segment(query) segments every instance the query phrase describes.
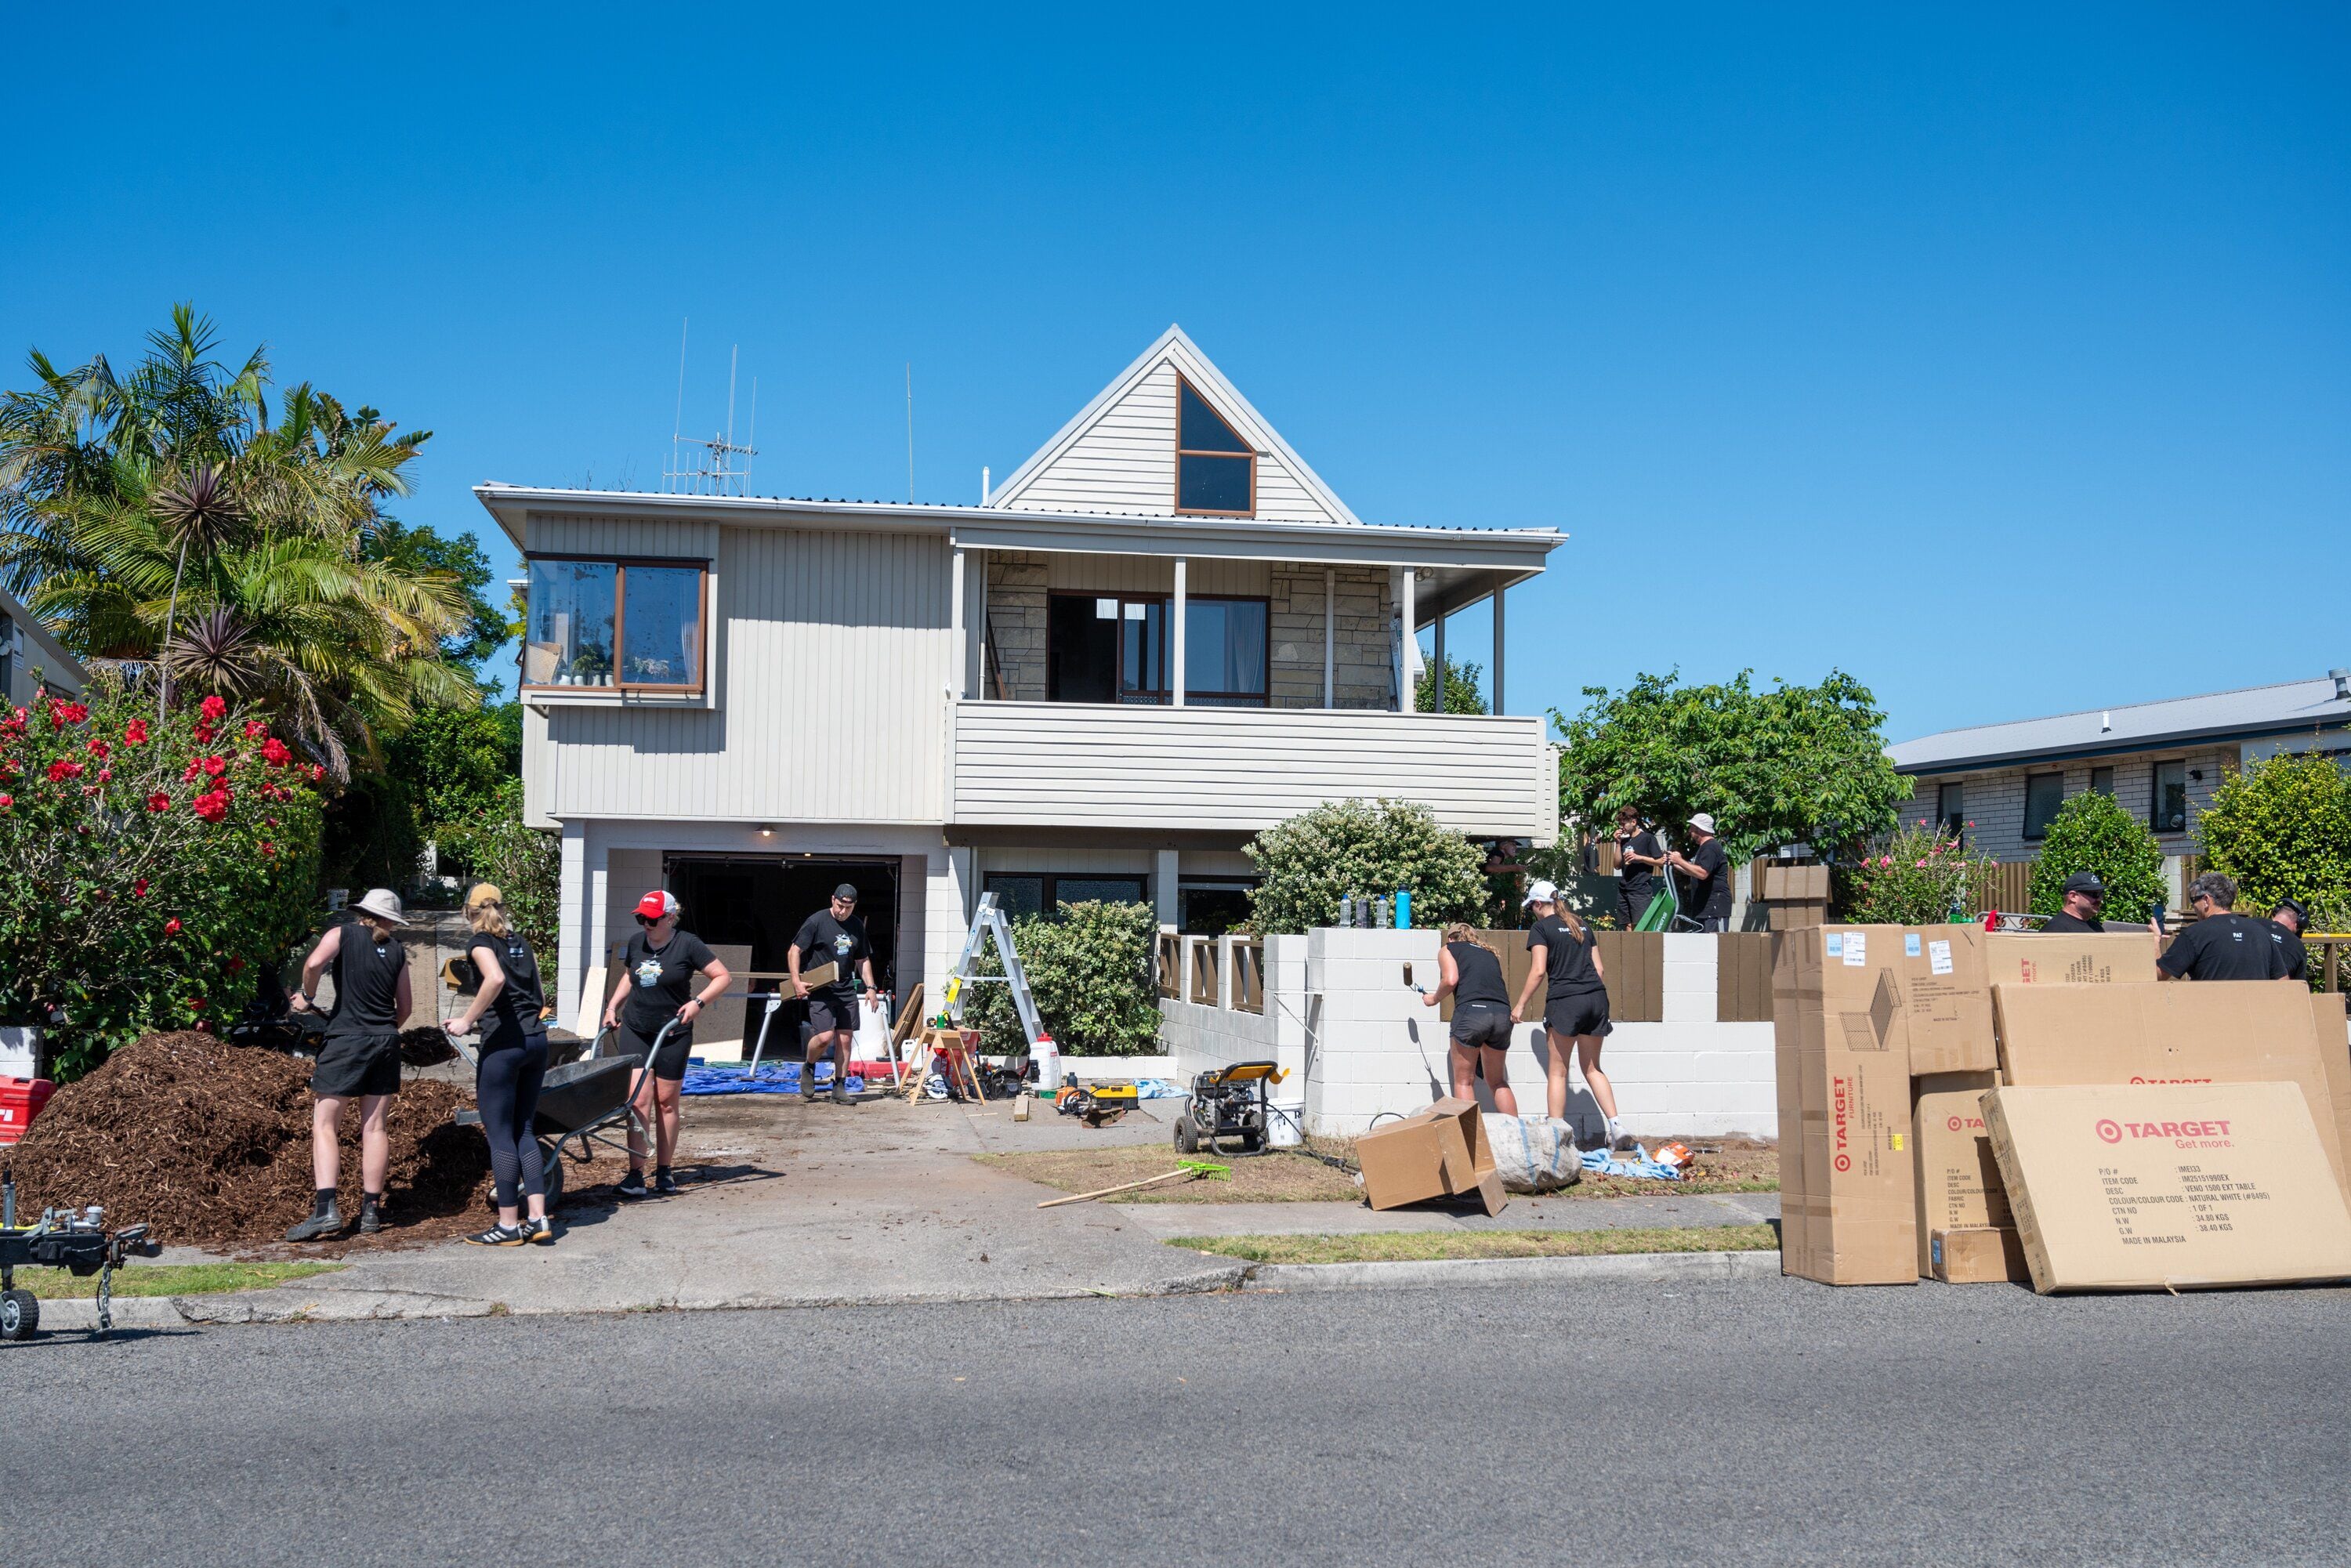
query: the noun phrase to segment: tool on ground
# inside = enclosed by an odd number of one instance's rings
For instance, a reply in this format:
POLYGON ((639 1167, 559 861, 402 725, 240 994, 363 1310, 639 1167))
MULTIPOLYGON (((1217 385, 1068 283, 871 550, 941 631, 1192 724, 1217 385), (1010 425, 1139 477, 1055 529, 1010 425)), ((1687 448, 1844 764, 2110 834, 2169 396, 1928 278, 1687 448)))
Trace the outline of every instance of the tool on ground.
MULTIPOLYGON (((650 1060, 634 1054, 606 1054, 607 1042, 617 1040, 617 1031, 607 1030, 599 1034, 588 1057, 546 1070, 532 1127, 541 1148, 545 1200, 550 1212, 560 1203, 564 1188, 562 1159, 567 1144, 573 1146, 571 1158, 584 1165, 592 1160, 597 1144, 625 1156, 628 1151, 626 1137, 613 1138, 614 1128, 632 1129, 649 1150, 656 1146, 651 1124, 653 1103, 653 1074, 643 1072, 632 1095, 630 1078, 650 1060)), ((480 1115, 477 1109, 460 1109, 453 1118, 458 1126, 479 1126, 480 1115)), ((656 1053, 683 1019, 672 1018, 656 1035, 652 1049, 656 1053)), ((453 1041, 468 1061, 479 1064, 476 1053, 463 1040, 453 1041)))
POLYGON ((1286 1072, 1271 1061, 1240 1063, 1196 1075, 1190 1098, 1178 1113, 1174 1132, 1175 1147, 1188 1155, 1206 1145, 1210 1152, 1222 1155, 1266 1153, 1270 1149, 1268 1087, 1286 1078, 1286 1072), (1238 1146, 1228 1149, 1224 1145, 1229 1138, 1238 1146))
POLYGON ((1140 1087, 1133 1082, 1117 1082, 1078 1086, 1071 1094, 1057 1097, 1057 1107, 1062 1113, 1078 1115, 1089 1126, 1099 1127, 1112 1124, 1140 1103, 1140 1087))
POLYGON ((98 1274, 96 1334, 110 1333, 111 1273, 131 1257, 155 1258, 162 1250, 143 1224, 110 1232, 103 1228, 104 1210, 95 1205, 78 1212, 69 1208, 47 1207, 37 1226, 19 1228, 16 1224, 14 1171, 0 1164, 0 1341, 29 1341, 37 1332, 40 1312, 33 1291, 16 1288, 15 1270, 21 1267, 64 1268, 78 1279, 98 1274))
POLYGON ((1181 1162, 1178 1169, 1142 1180, 1040 1202, 1036 1207, 1042 1208, 1085 1201, 1181 1179, 1222 1179, 1229 1176, 1231 1167, 1211 1162, 1196 1160, 1181 1162))
MULTIPOLYGON (((969 984, 1007 984, 1024 1033, 1027 1058, 1044 1068, 1038 1047, 1046 1035, 1014 943, 1012 933, 994 892, 982 894, 964 946, 946 986, 944 1016, 949 1027, 960 1029, 963 1016, 963 990, 969 984), (974 973, 974 967, 985 942, 993 940, 1003 974, 991 976, 974 973)), ((1050 1091, 1059 1085, 1040 1081, 1040 1088, 1050 1091)))

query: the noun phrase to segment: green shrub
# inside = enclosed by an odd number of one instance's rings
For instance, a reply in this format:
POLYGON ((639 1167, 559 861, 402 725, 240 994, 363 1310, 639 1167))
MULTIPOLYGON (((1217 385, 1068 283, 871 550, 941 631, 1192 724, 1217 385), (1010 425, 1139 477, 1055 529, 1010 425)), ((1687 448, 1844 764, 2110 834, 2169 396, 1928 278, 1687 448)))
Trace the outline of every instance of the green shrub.
POLYGON ((102 678, 77 703, 50 698, 33 709, 0 709, 0 1017, 54 1028, 60 1078, 75 1078, 147 1030, 215 1027, 240 1013, 264 968, 277 969, 309 927, 316 890, 320 827, 317 766, 302 764, 262 720, 214 697, 158 720, 152 701, 102 678))
POLYGON ((2262 915, 2289 895, 2315 909, 2351 904, 2351 775, 2324 754, 2281 754, 2224 777, 2197 824, 2210 869, 2224 872, 2238 882, 2238 912, 2262 915))
POLYGON ((1972 894, 1991 877, 1991 857, 1970 851, 1963 841, 1948 836, 1938 828, 1899 829, 1855 864, 1838 868, 1839 897, 1846 920, 1858 924, 1928 925, 1948 921, 1970 910, 1972 894))
POLYGON ((438 830, 445 870, 465 881, 493 883, 503 892, 508 915, 517 929, 542 954, 552 954, 559 934, 560 853, 557 834, 527 826, 523 820, 523 783, 517 777, 505 780, 493 794, 478 821, 438 830))
POLYGON ((1411 890, 1413 925, 1426 929, 1450 920, 1478 920, 1487 903, 1484 852, 1461 834, 1441 827, 1427 807, 1398 800, 1329 802, 1262 831, 1245 848, 1262 877, 1251 894, 1251 929, 1258 935, 1294 934, 1334 923, 1343 896, 1377 896, 1411 890))
MULTIPOLYGON (((1160 1016, 1151 971, 1157 928, 1152 907, 1139 904, 1080 902, 1061 905, 1056 917, 1027 916, 1013 924, 1014 943, 1046 1031, 1063 1054, 1115 1055, 1150 1054, 1156 1050, 1160 1016)), ((1008 988, 993 982, 967 986, 964 998, 964 1022, 982 1031, 983 1049, 992 1053, 1019 1053, 1027 1046, 1008 988)), ((980 975, 1001 975, 998 956, 990 943, 975 968, 980 975)))
POLYGON ((2166 897, 2162 848, 2145 822, 2104 793, 2088 791, 2066 800, 2050 825, 2030 879, 2030 909, 2035 914, 2054 915, 2063 912, 2062 883, 2073 873, 2087 871, 2097 874, 2105 886, 2104 918, 2137 923, 2150 919, 2154 905, 2166 897))

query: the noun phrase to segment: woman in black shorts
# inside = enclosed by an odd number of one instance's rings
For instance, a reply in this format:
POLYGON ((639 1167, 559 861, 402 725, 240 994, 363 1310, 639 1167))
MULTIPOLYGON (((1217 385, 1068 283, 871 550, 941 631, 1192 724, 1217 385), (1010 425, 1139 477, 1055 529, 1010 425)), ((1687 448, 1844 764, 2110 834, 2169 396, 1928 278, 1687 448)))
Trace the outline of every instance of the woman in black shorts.
POLYGON ((1607 1120, 1607 1138, 1612 1145, 1625 1139, 1611 1083, 1599 1066, 1603 1037, 1612 1030, 1603 966, 1591 928, 1557 901, 1556 888, 1549 882, 1537 882, 1524 902, 1538 916, 1527 940, 1532 961, 1512 1019, 1523 1020, 1538 983, 1546 986, 1543 1020, 1549 1038, 1547 1110, 1552 1120, 1563 1119, 1569 1090, 1568 1060, 1573 1054, 1596 1103, 1607 1120))
MULTIPOLYGON (((639 1056, 647 1065, 632 1076, 631 1097, 633 1104, 648 1069, 653 1076, 656 1150, 652 1190, 669 1195, 678 1190, 670 1168, 680 1124, 680 1090, 690 1051, 692 1020, 730 984, 730 972, 697 936, 679 930, 680 904, 666 890, 653 890, 641 898, 634 914, 641 929, 627 942, 622 978, 604 1012, 604 1027, 619 1033, 619 1054, 639 1056), (653 1042, 672 1018, 683 1019, 655 1054, 653 1042), (696 990, 697 975, 708 982, 696 990)), ((631 1169, 617 1189, 622 1197, 640 1197, 646 1195, 643 1138, 632 1124, 629 1140, 631 1169)))
POLYGON ((1449 995, 1456 998, 1450 1045, 1452 1093, 1457 1098, 1474 1102, 1480 1073, 1491 1090, 1497 1113, 1513 1117, 1519 1113, 1514 1092, 1508 1082, 1506 1059, 1514 1022, 1499 956, 1464 923, 1447 925, 1439 956, 1440 986, 1423 996, 1426 1004, 1435 1008, 1449 995))
POLYGON ((498 1224, 466 1239, 481 1246, 547 1245, 555 1239, 546 1211, 542 1151, 535 1129, 535 1113, 548 1061, 543 992, 535 956, 527 940, 512 929, 500 888, 483 883, 469 891, 465 912, 472 930, 467 955, 478 971, 476 995, 464 1012, 443 1025, 453 1038, 483 1029, 476 1060, 476 1103, 490 1148, 498 1224))

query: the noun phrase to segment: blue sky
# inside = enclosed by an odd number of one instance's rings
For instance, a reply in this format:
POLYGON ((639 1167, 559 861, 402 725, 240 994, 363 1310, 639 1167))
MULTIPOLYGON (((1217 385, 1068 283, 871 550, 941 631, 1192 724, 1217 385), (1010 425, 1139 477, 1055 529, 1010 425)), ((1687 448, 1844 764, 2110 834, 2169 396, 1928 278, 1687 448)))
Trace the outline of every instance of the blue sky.
MULTIPOLYGON (((728 349, 759 382, 758 489, 876 498, 905 494, 904 366, 914 370, 917 497, 974 500, 982 464, 1003 476, 1171 320, 1182 324, 1365 520, 1566 529, 1548 578, 1512 597, 1510 706, 1567 706, 1646 669, 1812 680, 1839 664, 1876 687, 1897 738, 1945 727, 2313 675, 2351 660, 2341 551, 2351 474, 2351 40, 2340 8, 1676 8, 1671 15, 1190 7, 1008 13, 469 7, 314 6, 200 24, 198 9, 45 7, 11 22, 19 154, 0 226, 0 352, 128 356, 174 300, 195 300, 236 350, 266 340, 281 371, 435 432, 407 519, 497 538, 467 491, 478 480, 656 487, 672 425, 681 318, 693 319, 685 423, 723 423, 728 349)), ((1480 612, 1457 622, 1457 646, 1485 658, 1480 612)))

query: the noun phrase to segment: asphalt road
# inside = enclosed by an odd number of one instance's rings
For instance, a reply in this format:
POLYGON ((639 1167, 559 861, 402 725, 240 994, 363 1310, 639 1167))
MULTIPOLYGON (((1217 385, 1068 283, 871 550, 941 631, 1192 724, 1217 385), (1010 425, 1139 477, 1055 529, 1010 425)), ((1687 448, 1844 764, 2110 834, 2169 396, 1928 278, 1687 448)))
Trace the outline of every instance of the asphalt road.
POLYGON ((2045 1301, 2005 1287, 1838 1291, 1779 1281, 1705 1287, 1511 1287, 933 1307, 265 1327, 0 1346, 0 1482, 7 1562, 365 1564, 1137 1562, 2016 1563, 2339 1563, 2351 1553, 2351 1293, 2332 1291, 2045 1301))

